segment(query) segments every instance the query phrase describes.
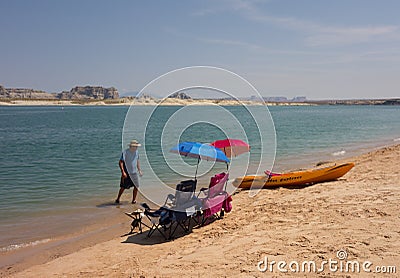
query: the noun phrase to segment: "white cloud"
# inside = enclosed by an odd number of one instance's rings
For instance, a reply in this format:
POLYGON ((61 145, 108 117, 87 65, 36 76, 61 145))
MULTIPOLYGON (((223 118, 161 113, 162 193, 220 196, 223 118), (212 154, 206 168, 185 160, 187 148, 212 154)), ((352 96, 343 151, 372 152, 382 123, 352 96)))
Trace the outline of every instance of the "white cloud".
POLYGON ((357 27, 339 28, 321 27, 319 31, 314 34, 307 37, 305 41, 308 45, 313 46, 336 45, 346 45, 360 43, 365 43, 379 40, 384 39, 389 39, 394 37, 392 35, 397 33, 399 29, 397 26, 373 26, 369 27, 357 27))
MULTIPOLYGON (((347 45, 371 42, 385 40, 400 40, 399 26, 391 25, 363 26, 345 26, 341 27, 335 26, 330 26, 292 17, 284 17, 269 15, 261 11, 257 6, 258 1, 251 1, 236 0, 226 2, 225 10, 228 9, 232 10, 248 20, 270 24, 286 29, 299 32, 304 35, 304 43, 309 46, 336 46, 347 45)), ((213 13, 221 12, 222 10, 220 5, 213 13)))
POLYGON ((301 32, 305 34, 305 43, 310 46, 345 45, 363 43, 381 39, 392 39, 396 37, 400 27, 391 25, 356 27, 349 26, 345 27, 338 27, 328 26, 294 18, 286 17, 277 17, 265 15, 261 15, 253 10, 253 14, 247 15, 251 20, 267 22, 271 23, 284 28, 301 32))
MULTIPOLYGON (((295 50, 275 49, 266 47, 262 45, 250 43, 244 41, 224 39, 198 37, 194 39, 204 43, 220 45, 225 45, 241 47, 249 51, 260 51, 263 53, 283 55, 301 55, 314 56, 318 56, 327 55, 314 51, 307 51, 295 50)), ((192 38, 194 37, 185 36, 188 38, 192 38)))

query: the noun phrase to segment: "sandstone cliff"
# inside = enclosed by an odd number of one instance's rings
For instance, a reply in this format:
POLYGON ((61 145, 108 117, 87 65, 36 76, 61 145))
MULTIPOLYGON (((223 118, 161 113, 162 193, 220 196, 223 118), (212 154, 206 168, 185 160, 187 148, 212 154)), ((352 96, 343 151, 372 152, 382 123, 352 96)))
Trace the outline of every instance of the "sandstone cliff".
POLYGON ((168 98, 181 99, 185 100, 192 99, 190 96, 183 92, 177 92, 173 94, 168 97, 168 98))
POLYGON ((68 91, 64 91, 56 96, 60 99, 78 99, 82 100, 89 99, 97 100, 112 99, 119 99, 119 95, 118 90, 112 87, 110 88, 104 88, 100 86, 86 86, 84 87, 78 86, 68 91))
POLYGON ((4 88, 4 87, 0 85, 0 98, 3 99, 56 99, 56 95, 51 93, 48 93, 43 91, 30 89, 20 88, 4 88))
POLYGON ((49 93, 42 91, 30 89, 4 88, 4 87, 0 85, 0 99, 52 99, 75 100, 96 100, 115 99, 119 99, 119 95, 118 90, 112 87, 110 88, 104 88, 100 86, 86 86, 84 87, 78 86, 74 88, 69 91, 64 91, 57 94, 53 93, 49 93))

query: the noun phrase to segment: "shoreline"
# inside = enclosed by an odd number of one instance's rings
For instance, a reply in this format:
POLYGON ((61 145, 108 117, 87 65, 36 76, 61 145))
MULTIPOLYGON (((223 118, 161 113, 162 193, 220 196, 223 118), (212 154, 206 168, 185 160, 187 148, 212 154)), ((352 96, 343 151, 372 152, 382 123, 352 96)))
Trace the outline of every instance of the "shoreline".
MULTIPOLYGON (((77 201, 74 207, 67 210, 63 209, 58 212, 50 211, 48 213, 36 214, 36 217, 30 216, 24 218, 18 217, 8 222, 4 222, 4 230, 0 225, 0 232, 4 235, 10 234, 0 242, 0 254, 4 251, 10 251, 56 240, 77 233, 81 227, 91 226, 93 217, 97 219, 115 214, 114 209, 119 207, 112 202, 114 191, 110 190, 110 192, 101 196, 89 200, 77 201), (11 233, 7 230, 7 226, 12 224, 14 220, 23 224, 13 229, 11 233), (46 223, 52 223, 46 227, 45 234, 41 233, 41 225, 46 225, 46 223), (29 232, 29 236, 25 231, 31 230, 32 228, 34 233, 29 232), (79 221, 76 217, 79 216, 79 221)), ((318 163, 327 164, 331 164, 336 161, 349 159, 367 152, 373 151, 396 144, 397 140, 389 139, 384 139, 355 146, 346 146, 340 149, 328 149, 320 153, 298 155, 294 162, 294 155, 277 158, 274 165, 273 171, 278 172, 284 172, 308 169, 316 167, 318 163)), ((249 175, 254 174, 251 169, 255 170, 257 165, 251 165, 249 175)), ((120 205, 125 207, 129 204, 128 200, 120 205)), ((203 177, 199 182, 208 183, 203 177)), ((207 184, 202 184, 202 186, 207 186, 207 184)), ((126 194, 129 197, 130 192, 126 194)))
POLYGON ((110 101, 105 100, 93 101, 67 100, 12 100, 2 101, 0 98, 0 106, 39 106, 159 106, 157 105, 166 106, 176 106, 199 105, 211 105, 234 106, 244 105, 257 106, 265 105, 270 106, 314 106, 318 104, 303 102, 266 102, 264 103, 255 101, 241 100, 229 100, 207 99, 195 99, 191 100, 173 99, 167 99, 162 100, 160 99, 150 99, 152 100, 141 99, 129 101, 130 100, 110 101))
POLYGON ((233 106, 243 105, 256 106, 266 105, 267 106, 317 106, 326 105, 333 106, 338 105, 342 106, 357 105, 376 105, 393 106, 400 105, 400 99, 366 99, 344 100, 308 100, 300 102, 292 101, 266 101, 262 102, 258 101, 249 100, 207 99, 186 99, 168 98, 164 99, 148 98, 140 98, 136 99, 120 98, 121 99, 87 100, 73 99, 69 100, 45 99, 0 99, 0 107, 3 106, 132 106, 176 106, 199 105, 210 105, 233 106))
MULTIPOLYGON (((379 189, 381 184, 386 185, 385 190, 390 196, 394 196, 394 201, 400 201, 399 191, 394 191, 396 195, 390 195, 387 187, 399 182, 399 159, 400 147, 398 143, 394 142, 393 145, 384 147, 378 149, 374 148, 368 152, 351 158, 345 158, 337 157, 336 162, 346 160, 344 161, 356 160, 356 167, 342 178, 337 181, 310 186, 302 189, 296 190, 278 189, 280 190, 264 190, 252 200, 248 198, 246 192, 239 192, 233 197, 234 201, 234 211, 221 220, 195 230, 190 234, 179 238, 171 242, 163 242, 155 244, 152 239, 146 239, 141 236, 133 236, 133 242, 136 247, 132 246, 126 246, 131 244, 121 244, 121 242, 128 241, 130 237, 119 238, 119 236, 129 230, 129 219, 123 213, 112 220, 116 222, 109 229, 101 230, 101 226, 101 222, 105 223, 111 219, 104 219, 97 224, 97 227, 86 228, 87 230, 75 235, 78 240, 65 238, 60 241, 54 241, 9 252, 8 254, 1 254, 2 259, 10 260, 12 254, 24 253, 31 258, 24 262, 20 262, 16 264, 2 267, 0 273, 4 275, 18 274, 22 271, 24 277, 30 277, 62 273, 69 277, 75 276, 86 269, 88 264, 94 264, 97 262, 91 261, 80 266, 74 266, 70 265, 71 269, 64 267, 59 270, 60 263, 68 265, 72 259, 76 264, 78 257, 102 250, 106 253, 107 258, 111 260, 109 266, 105 268, 96 270, 97 275, 102 275, 119 277, 118 273, 122 274, 129 269, 129 273, 152 275, 163 275, 162 269, 158 272, 154 269, 146 269, 146 263, 139 261, 139 266, 136 262, 140 253, 135 253, 132 249, 138 249, 144 252, 148 244, 155 253, 152 259, 160 260, 167 247, 173 250, 173 255, 178 254, 185 249, 180 248, 176 249, 176 245, 189 246, 198 239, 203 242, 209 238, 208 236, 217 230, 220 236, 216 236, 223 242, 227 241, 220 237, 226 234, 226 228, 233 233, 228 235, 228 239, 236 239, 240 242, 247 240, 245 236, 241 233, 237 223, 233 220, 238 217, 237 221, 247 226, 251 226, 245 217, 238 212, 243 211, 248 211, 253 221, 255 221, 255 227, 262 226, 262 222, 254 215, 251 214, 252 210, 260 208, 259 205, 268 207, 274 215, 274 211, 279 214, 277 207, 270 207, 268 202, 274 200, 275 195, 290 199, 292 194, 301 196, 304 198, 310 198, 306 192, 314 193, 317 201, 328 194, 339 197, 334 203, 330 204, 331 207, 343 203, 343 198, 346 199, 347 195, 358 193, 348 189, 345 185, 356 187, 368 197, 369 192, 373 195, 375 191, 379 189), (120 271, 112 270, 111 263, 117 261, 119 256, 123 256, 122 261, 127 260, 131 261, 135 267, 129 268, 128 264, 120 271), (35 257, 30 255, 35 254, 35 248, 37 253, 39 248, 43 250, 42 255, 35 257), (108 245, 118 250, 108 250, 104 248, 108 245), (117 251, 121 248, 126 251, 121 254, 117 251), (124 258, 131 254, 134 258, 124 258), (325 188, 329 189, 326 193, 322 190, 325 188), (262 197, 262 196, 267 197, 268 203, 262 197), (373 176, 367 171, 371 171, 375 174, 373 176), (49 249, 43 249, 46 245, 49 249), (239 230, 239 235, 235 235, 239 230), (157 250, 158 246, 162 250, 157 250), (392 173, 388 172, 390 168, 392 173)), ((391 238, 390 242, 399 242, 400 231, 393 233, 396 231, 389 230, 391 238)), ((200 261, 199 265, 194 265, 197 269, 206 262, 199 259, 191 257, 190 254, 181 254, 182 258, 200 261)), ((272 237, 271 230, 265 226, 262 230, 250 232, 257 234, 262 231, 272 237)), ((239 275, 241 271, 237 266, 230 270, 231 275, 239 275)), ((180 275, 173 266, 168 272, 169 276, 180 275)), ((210 256, 221 256, 218 249, 208 254, 210 256)), ((253 248, 255 252, 247 254, 259 253, 264 250, 261 246, 258 251, 253 248)), ((97 263, 106 266, 109 262, 104 260, 97 263)), ((290 223, 289 219, 284 217, 280 219, 286 223, 290 223)), ((392 252, 397 250, 399 255, 400 248, 397 244, 392 252)), ((346 209, 346 207, 338 206, 335 211, 346 209)), ((174 263, 168 260, 162 261, 163 264, 174 263)), ((362 203, 357 206, 360 207, 366 206, 369 204, 362 203)), ((202 255, 202 250, 192 250, 194 254, 199 251, 202 255)), ((228 243, 228 247, 234 245, 234 241, 228 243)), ((277 241, 276 249, 281 249, 277 241)), ((313 206, 309 202, 305 207, 313 206)), ((208 249, 213 247, 206 244, 208 249)), ((368 229, 364 225, 362 229, 368 229)), ((355 252, 360 256, 361 252, 355 252)), ((221 270, 215 269, 216 273, 221 270)), ((329 250, 322 250, 326 253, 329 250)), ((130 210, 126 207, 122 209, 130 210)), ((368 247, 372 244, 363 246, 368 247)), ((396 187, 392 190, 398 190, 396 187)), ((291 200, 293 203, 297 200, 291 200)), ((302 229, 301 225, 298 229, 302 229)), ((223 264, 221 268, 225 268, 223 264)), ((211 239, 215 238, 216 234, 211 239)), ((397 217, 397 224, 399 220, 397 217)), ((243 267, 247 269, 245 265, 243 267)))

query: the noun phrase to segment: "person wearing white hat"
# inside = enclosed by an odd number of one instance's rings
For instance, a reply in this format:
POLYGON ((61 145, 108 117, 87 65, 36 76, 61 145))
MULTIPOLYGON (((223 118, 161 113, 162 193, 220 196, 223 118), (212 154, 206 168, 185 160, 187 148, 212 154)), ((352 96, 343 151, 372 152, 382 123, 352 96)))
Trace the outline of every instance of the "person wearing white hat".
POLYGON ((141 144, 136 140, 132 140, 128 146, 130 147, 123 151, 121 157, 119 161, 119 167, 121 171, 120 189, 115 203, 120 203, 120 198, 125 189, 129 189, 129 188, 133 187, 133 193, 132 204, 135 204, 139 186, 139 175, 142 176, 142 172, 140 166, 138 148, 141 144))

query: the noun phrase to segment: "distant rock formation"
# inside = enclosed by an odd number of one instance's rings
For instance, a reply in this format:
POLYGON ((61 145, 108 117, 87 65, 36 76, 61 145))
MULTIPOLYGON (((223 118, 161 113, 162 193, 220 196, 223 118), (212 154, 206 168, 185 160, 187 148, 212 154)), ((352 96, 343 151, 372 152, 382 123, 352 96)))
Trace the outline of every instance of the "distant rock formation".
POLYGON ((48 93, 43 91, 30 89, 20 88, 4 88, 4 87, 0 85, 0 99, 56 99, 56 95, 51 93, 48 93))
POLYGON ((86 86, 84 87, 78 86, 74 88, 69 91, 64 91, 58 94, 54 93, 48 93, 44 91, 37 90, 31 89, 9 88, 5 88, 0 85, 0 99, 47 99, 52 100, 56 99, 69 100, 98 100, 115 99, 119 99, 119 95, 118 90, 112 87, 110 88, 104 88, 100 86, 86 86))
POLYGON ((149 100, 154 99, 151 95, 144 93, 141 94, 136 96, 135 98, 138 99, 140 99, 147 100, 145 99, 149 100))
POLYGON ((0 85, 0 98, 6 98, 8 94, 8 92, 4 87, 0 85))
POLYGON ((305 96, 297 96, 291 99, 286 98, 288 97, 274 96, 276 97, 264 97, 264 100, 268 102, 306 102, 307 100, 305 96))
POLYGON ((62 91, 64 92, 57 94, 57 98, 61 99, 65 99, 72 100, 70 99, 85 100, 98 100, 113 99, 117 99, 119 98, 119 94, 117 90, 113 87, 109 88, 104 88, 100 86, 86 86, 84 87, 78 86, 68 91, 62 91))
POLYGON ((169 98, 182 99, 186 100, 188 99, 192 99, 191 97, 183 92, 177 92, 173 94, 168 97, 169 98))
POLYGON ((272 97, 264 97, 264 100, 268 102, 288 102, 288 99, 286 97, 274 96, 272 97))
POLYGON ((290 101, 295 102, 306 102, 307 100, 308 99, 304 96, 297 96, 295 97, 290 101))
POLYGON ((392 100, 387 100, 382 103, 382 105, 400 105, 400 99, 390 99, 392 100))

